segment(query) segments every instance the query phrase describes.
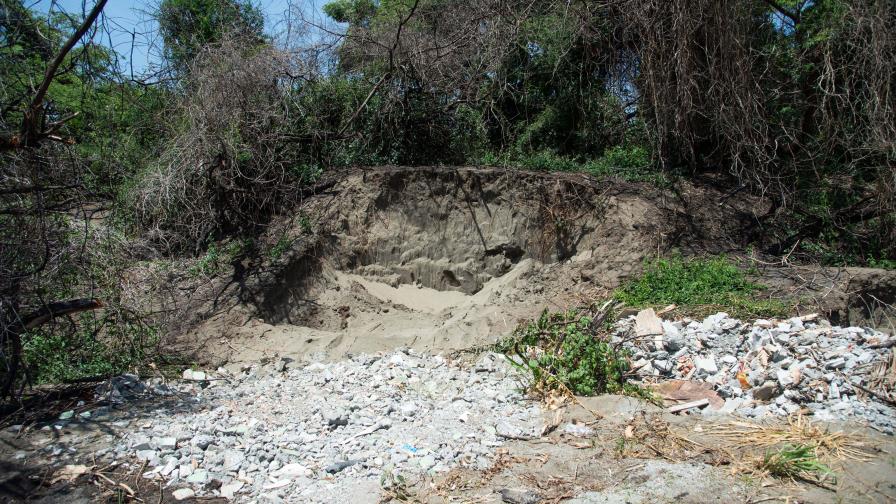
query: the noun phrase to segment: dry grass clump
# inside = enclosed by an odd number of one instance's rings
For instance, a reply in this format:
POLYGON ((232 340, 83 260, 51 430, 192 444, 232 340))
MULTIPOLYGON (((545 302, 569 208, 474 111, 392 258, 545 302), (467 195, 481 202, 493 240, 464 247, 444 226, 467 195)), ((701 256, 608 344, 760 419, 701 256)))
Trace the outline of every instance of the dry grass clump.
POLYGON ((846 460, 863 461, 870 461, 870 448, 859 435, 837 431, 832 431, 811 422, 803 415, 789 416, 785 425, 773 424, 766 425, 747 422, 733 422, 715 427, 714 433, 729 444, 742 449, 754 449, 767 450, 787 445, 794 446, 813 446, 817 456, 830 461, 842 461, 846 460))

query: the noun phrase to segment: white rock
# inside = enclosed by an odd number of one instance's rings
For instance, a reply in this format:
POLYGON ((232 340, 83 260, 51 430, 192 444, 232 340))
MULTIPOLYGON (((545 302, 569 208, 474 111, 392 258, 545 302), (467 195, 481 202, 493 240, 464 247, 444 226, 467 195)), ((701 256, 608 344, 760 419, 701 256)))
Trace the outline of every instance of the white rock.
POLYGON ((228 484, 222 485, 220 490, 221 496, 227 499, 233 499, 236 493, 243 488, 244 484, 242 481, 237 480, 233 482, 228 484))
POLYGON ((278 478, 289 478, 294 479, 300 477, 310 477, 313 473, 309 468, 297 463, 292 463, 284 465, 284 466, 271 474, 278 478))
POLYGON ((694 356, 693 361, 695 366, 698 371, 711 375, 718 372, 718 367, 715 361, 715 356, 710 355, 706 357, 694 356))
POLYGON ((190 488, 181 488, 172 492, 172 496, 178 501, 184 500, 195 496, 195 491, 190 488))

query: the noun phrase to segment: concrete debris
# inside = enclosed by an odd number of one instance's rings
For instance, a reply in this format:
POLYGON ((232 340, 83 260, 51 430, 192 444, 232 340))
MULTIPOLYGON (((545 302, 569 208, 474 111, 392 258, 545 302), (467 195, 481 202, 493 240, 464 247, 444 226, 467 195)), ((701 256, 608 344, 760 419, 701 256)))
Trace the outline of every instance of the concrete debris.
POLYGON ((722 408, 704 408, 702 414, 713 414, 721 411, 754 418, 789 415, 801 411, 821 419, 858 420, 886 433, 893 434, 896 427, 896 408, 862 389, 871 387, 870 375, 874 368, 890 358, 890 343, 895 337, 867 328, 834 326, 814 314, 781 321, 760 320, 747 324, 720 312, 701 320, 663 321, 664 347, 657 348, 654 340, 625 337, 633 333, 640 336, 645 326, 643 312, 618 322, 614 338, 631 350, 633 364, 641 378, 649 383, 677 379, 702 381, 726 401, 722 408))
POLYGON ((710 403, 708 399, 704 398, 672 406, 667 409, 671 413, 675 413, 688 410, 694 408, 702 408, 708 406, 710 403))
POLYGON ((427 356, 408 349, 383 355, 360 355, 342 362, 283 366, 283 360, 249 368, 247 372, 229 370, 226 383, 209 372, 200 383, 191 370, 189 380, 173 384, 182 403, 168 412, 156 411, 165 422, 125 425, 119 443, 107 456, 116 460, 136 457, 147 462, 145 476, 163 480, 166 485, 184 486, 198 498, 221 497, 243 501, 324 502, 366 501, 371 491, 378 492, 383 473, 408 477, 445 473, 458 466, 483 471, 495 464, 496 450, 510 439, 536 438, 543 429, 542 411, 538 403, 524 400, 519 385, 521 376, 503 356, 487 352, 470 366, 453 365, 440 356, 427 356))

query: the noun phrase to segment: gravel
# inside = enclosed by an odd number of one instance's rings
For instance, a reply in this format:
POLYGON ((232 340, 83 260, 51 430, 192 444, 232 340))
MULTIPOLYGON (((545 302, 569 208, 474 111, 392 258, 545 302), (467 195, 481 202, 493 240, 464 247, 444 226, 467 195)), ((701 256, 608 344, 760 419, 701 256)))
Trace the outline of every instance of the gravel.
MULTIPOLYGON (((874 389, 873 376, 885 368, 891 357, 891 350, 884 348, 892 336, 867 328, 834 326, 816 316, 795 317, 784 321, 757 320, 751 323, 731 318, 725 313, 718 313, 701 320, 663 321, 662 345, 658 348, 656 336, 646 340, 633 337, 637 332, 635 315, 619 322, 616 327, 615 340, 620 341, 631 351, 636 364, 643 363, 638 372, 643 379, 650 382, 672 379, 696 380, 709 384, 726 402, 722 412, 757 418, 789 415, 802 411, 824 421, 839 420, 859 421, 888 434, 893 434, 896 427, 896 409, 861 388, 874 389)), ((718 411, 708 408, 702 414, 712 414, 718 411)))
POLYGON ((496 449, 504 444, 506 437, 535 436, 543 427, 541 408, 521 395, 519 378, 501 355, 485 354, 471 367, 453 364, 438 356, 424 356, 408 350, 370 357, 365 355, 337 363, 294 364, 284 370, 278 362, 269 367, 256 366, 234 375, 219 369, 217 373, 203 373, 205 381, 197 382, 195 371, 175 388, 183 400, 183 407, 161 412, 163 421, 129 427, 113 452, 116 458, 135 456, 148 462, 144 477, 163 481, 165 485, 194 492, 198 496, 222 496, 239 501, 285 501, 342 502, 380 489, 381 478, 441 473, 458 466, 486 469, 494 463, 496 449))
MULTIPOLYGON (((240 502, 362 502, 405 477, 434 476, 460 466, 483 471, 493 466, 497 449, 509 440, 536 437, 544 427, 541 406, 522 397, 522 379, 500 354, 485 353, 469 366, 405 349, 376 355, 361 355, 336 363, 279 360, 268 365, 237 366, 238 372, 187 370, 183 381, 173 384, 154 379, 143 382, 133 375, 121 375, 97 388, 97 397, 116 404, 142 397, 168 396, 164 404, 151 412, 151 421, 113 421, 119 436, 115 447, 98 450, 94 455, 107 461, 138 460, 138 468, 146 464, 144 478, 157 480, 185 497, 222 497, 240 502)), ((678 379, 705 382, 725 401, 720 409, 691 410, 688 414, 729 414, 760 419, 803 412, 823 421, 855 420, 892 435, 896 426, 896 409, 862 390, 877 388, 874 378, 892 358, 888 335, 871 329, 835 326, 815 317, 742 322, 720 312, 703 320, 657 321, 650 312, 639 319, 650 326, 637 339, 636 316, 617 322, 614 338, 632 351, 632 361, 644 383, 678 379)), ((562 430, 570 436, 591 436, 594 431, 586 425, 566 424, 562 430)), ((73 415, 66 415, 59 425, 82 421, 73 415)), ((107 415, 108 406, 92 410, 95 417, 107 415)))

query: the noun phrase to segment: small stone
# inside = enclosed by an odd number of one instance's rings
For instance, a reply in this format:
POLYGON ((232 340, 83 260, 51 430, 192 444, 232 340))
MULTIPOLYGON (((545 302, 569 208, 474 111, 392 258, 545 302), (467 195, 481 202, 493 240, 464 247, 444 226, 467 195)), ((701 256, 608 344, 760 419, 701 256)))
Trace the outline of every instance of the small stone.
POLYGON ((421 468, 425 471, 427 471, 431 468, 436 465, 436 459, 432 456, 425 456, 419 459, 419 464, 421 468))
POLYGON ((208 479, 208 471, 204 469, 195 469, 186 479, 187 482, 190 483, 204 484, 208 479))
POLYGON ((291 463, 285 465, 281 468, 273 472, 272 475, 278 478, 287 478, 294 479, 300 477, 310 477, 313 473, 311 470, 300 464, 296 463, 291 463))
POLYGON ((206 450, 214 441, 213 436, 201 434, 196 436, 191 440, 191 444, 202 450, 206 450))
POLYGON ((506 488, 499 491, 501 496, 502 502, 510 504, 538 504, 542 501, 542 497, 537 493, 533 491, 525 489, 506 489, 506 488))
POLYGON ((348 460, 344 461, 335 462, 329 465, 324 469, 326 473, 334 474, 338 473, 351 466, 360 462, 357 460, 348 460))
POLYGON ((842 369, 845 367, 846 361, 843 357, 839 357, 829 361, 825 364, 825 368, 831 370, 842 369))
POLYGON ((769 401, 781 394, 781 388, 776 384, 772 382, 767 382, 767 383, 759 387, 752 389, 752 394, 754 399, 762 401, 769 401))
POLYGON ((789 370, 779 369, 776 373, 777 379, 779 384, 783 387, 787 387, 794 384, 794 380, 792 375, 789 370))
POLYGON ((415 415, 418 409, 416 403, 412 401, 401 405, 400 410, 403 416, 407 417, 411 417, 415 415))
POLYGON ((172 457, 167 459, 165 466, 161 468, 160 473, 161 475, 166 477, 170 475, 177 467, 177 459, 172 457))
POLYGON ((671 373, 674 367, 673 363, 669 360, 658 359, 653 361, 652 366, 658 371, 662 374, 666 374, 671 373))
POLYGON ((74 410, 69 410, 60 414, 59 417, 60 420, 67 420, 72 419, 75 413, 74 410))
POLYGON ((181 488, 172 492, 172 495, 176 501, 181 501, 195 496, 195 491, 189 488, 181 488))
POLYGON ((158 459, 158 455, 156 450, 138 450, 136 453, 136 457, 140 460, 146 461, 151 465, 155 465, 155 463, 158 459))
POLYGON ((175 437, 159 437, 157 438, 153 438, 153 443, 157 449, 164 450, 174 450, 176 447, 177 441, 175 437))
POLYGON ((235 480, 234 482, 227 484, 221 486, 220 490, 221 496, 227 499, 233 499, 236 493, 243 488, 244 484, 242 481, 235 480))
POLYGON ((325 420, 330 428, 335 428, 339 426, 344 426, 348 425, 348 415, 344 412, 338 411, 340 412, 332 412, 326 415, 325 416, 325 420))
POLYGON ((224 471, 237 471, 246 458, 242 451, 234 450, 227 450, 224 454, 223 463, 223 467, 222 467, 224 471))
POLYGON ((831 399, 836 400, 840 399, 840 393, 839 388, 835 382, 831 382, 829 386, 829 396, 831 399))
POLYGON ((714 356, 710 355, 706 357, 695 356, 693 360, 695 366, 697 370, 706 374, 711 375, 717 373, 718 369, 714 356))
POLYGON ((563 432, 579 437, 588 437, 593 435, 594 433, 593 429, 584 424, 576 423, 567 423, 563 428, 563 432))

